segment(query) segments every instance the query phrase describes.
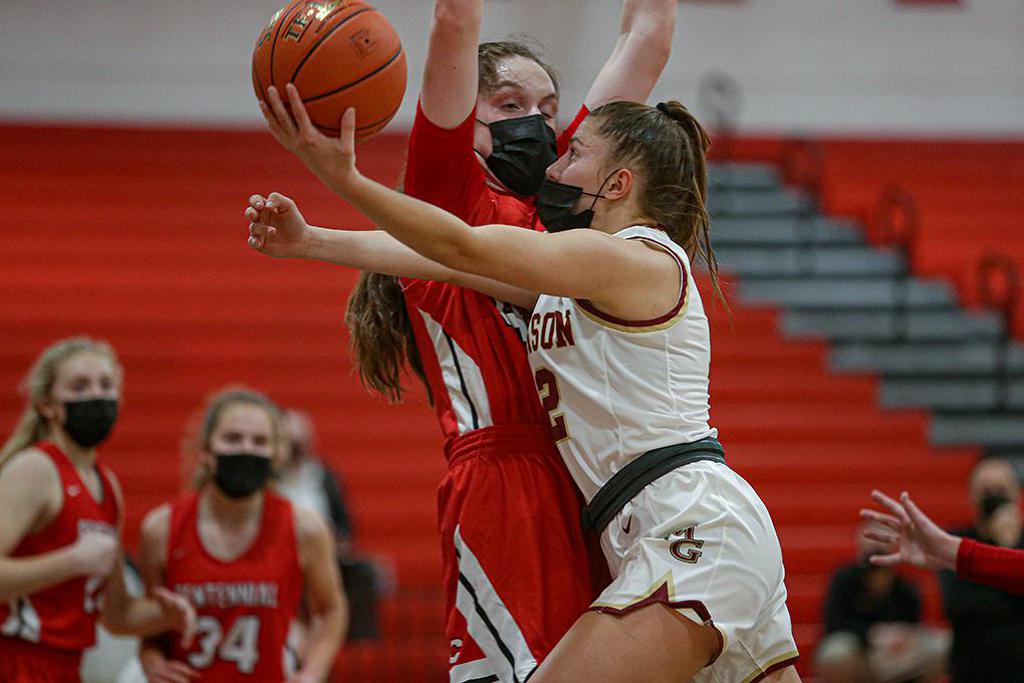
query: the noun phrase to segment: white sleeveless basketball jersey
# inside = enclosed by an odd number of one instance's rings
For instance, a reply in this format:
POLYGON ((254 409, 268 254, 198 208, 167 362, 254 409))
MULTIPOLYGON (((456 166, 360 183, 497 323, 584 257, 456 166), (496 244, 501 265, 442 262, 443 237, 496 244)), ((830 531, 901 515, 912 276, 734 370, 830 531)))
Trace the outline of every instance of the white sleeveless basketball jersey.
POLYGON ((529 354, 542 404, 551 416, 553 433, 568 468, 588 503, 613 475, 644 452, 669 445, 692 442, 718 434, 709 424, 709 388, 710 336, 708 323, 685 251, 659 229, 638 225, 614 233, 618 238, 646 240, 669 253, 677 261, 683 277, 677 305, 660 318, 643 321, 625 321, 601 312, 587 301, 541 294, 531 316, 528 339, 529 354))

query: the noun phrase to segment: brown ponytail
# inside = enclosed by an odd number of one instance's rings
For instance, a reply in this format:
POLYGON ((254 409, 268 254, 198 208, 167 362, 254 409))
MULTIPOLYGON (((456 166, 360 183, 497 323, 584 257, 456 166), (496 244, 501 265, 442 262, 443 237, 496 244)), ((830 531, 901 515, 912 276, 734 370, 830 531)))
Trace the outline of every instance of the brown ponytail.
POLYGON ((381 394, 392 403, 400 402, 405 391, 400 379, 406 362, 427 388, 428 400, 433 401, 414 338, 409 316, 398 279, 393 276, 363 271, 349 298, 345 321, 350 333, 350 350, 355 359, 363 386, 381 394))
POLYGON ((696 118, 678 101, 663 102, 654 107, 630 102, 618 101, 601 106, 590 114, 596 119, 599 134, 609 141, 616 152, 613 161, 617 163, 628 162, 642 174, 643 181, 640 190, 639 207, 642 212, 665 228, 674 241, 685 248, 692 260, 698 253, 709 269, 715 296, 729 310, 720 286, 718 263, 710 240, 710 219, 707 209, 707 171, 706 154, 710 146, 710 138, 696 118))

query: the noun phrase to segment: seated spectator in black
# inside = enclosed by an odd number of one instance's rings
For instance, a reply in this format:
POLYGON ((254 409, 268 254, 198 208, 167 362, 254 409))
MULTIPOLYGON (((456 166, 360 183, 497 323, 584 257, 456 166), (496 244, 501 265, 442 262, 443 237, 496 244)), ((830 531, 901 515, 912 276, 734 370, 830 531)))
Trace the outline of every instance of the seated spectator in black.
POLYGON ((378 599, 391 590, 388 574, 378 563, 357 553, 354 544, 354 523, 345 499, 343 486, 338 478, 317 455, 313 422, 307 413, 294 409, 285 411, 285 432, 288 436, 285 461, 276 483, 278 492, 290 500, 319 512, 334 530, 343 585, 349 605, 348 641, 372 638, 379 636, 378 613, 378 599))
MULTIPOLYGON (((939 572, 946 616, 953 628, 953 643, 950 670, 952 683, 1017 683, 1024 680, 1024 598, 957 578, 954 571, 939 572)), ((987 458, 980 461, 971 473, 969 491, 972 505, 975 511, 975 523, 971 528, 952 530, 953 534, 1008 548, 1024 548, 1020 507, 1020 485, 1010 462, 996 458, 987 458)))
POLYGON ((832 579, 825 605, 824 623, 825 635, 816 652, 816 674, 823 683, 893 683, 915 681, 921 683, 943 680, 949 644, 948 634, 920 625, 921 603, 916 586, 890 568, 872 566, 868 561, 871 555, 878 552, 878 543, 864 537, 862 531, 857 535, 858 561, 837 570, 832 579))

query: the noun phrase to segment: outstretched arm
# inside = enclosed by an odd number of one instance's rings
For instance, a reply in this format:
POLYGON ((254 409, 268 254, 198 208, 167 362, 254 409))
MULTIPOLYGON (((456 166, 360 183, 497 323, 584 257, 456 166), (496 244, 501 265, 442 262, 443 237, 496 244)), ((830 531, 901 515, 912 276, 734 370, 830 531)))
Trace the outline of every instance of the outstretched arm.
POLYGON ((424 114, 436 126, 448 129, 454 129, 465 120, 476 104, 478 85, 478 69, 477 54, 482 16, 482 0, 436 0, 430 33, 420 104, 424 114))
POLYGON ((426 258, 403 244, 387 233, 379 230, 336 230, 308 225, 292 199, 272 192, 268 198, 257 195, 251 196, 244 216, 250 221, 248 245, 254 249, 274 257, 316 260, 356 269, 409 278, 447 282, 479 291, 506 302, 530 309, 537 298, 535 293, 487 278, 459 271, 426 258))
POLYGON ((905 491, 897 501, 876 490, 872 492, 872 498, 887 509, 890 514, 867 509, 861 511, 861 517, 875 523, 875 527, 865 530, 864 537, 888 545, 888 553, 873 555, 870 559, 871 563, 880 566, 894 566, 905 563, 922 568, 937 570, 954 570, 961 539, 945 532, 917 507, 905 491))
POLYGON ((619 35, 612 53, 592 85, 585 99, 586 106, 591 110, 608 102, 618 100, 646 102, 669 59, 675 28, 678 0, 624 0, 619 35))

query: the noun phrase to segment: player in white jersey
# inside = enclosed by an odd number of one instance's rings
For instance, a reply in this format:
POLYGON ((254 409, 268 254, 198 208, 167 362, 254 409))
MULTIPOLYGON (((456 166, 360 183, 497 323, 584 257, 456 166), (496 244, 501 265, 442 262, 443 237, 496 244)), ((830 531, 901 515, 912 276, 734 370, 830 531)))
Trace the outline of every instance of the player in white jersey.
MULTIPOLYGON (((595 109, 579 129, 568 153, 551 166, 536 203, 549 235, 505 226, 471 228, 454 216, 363 177, 355 167, 354 111, 344 115, 341 139, 314 152, 337 158, 328 185, 406 246, 373 238, 382 260, 429 271, 432 263, 440 279, 456 271, 480 277, 473 287, 532 311, 527 340, 538 390, 563 457, 585 497, 584 525, 599 534, 614 580, 531 677, 531 683, 566 681, 745 683, 756 681, 798 681, 779 543, 766 508, 748 484, 725 465, 723 449, 709 423, 708 375, 710 356, 708 324, 690 269, 691 255, 702 253, 718 289, 705 202, 707 137, 697 121, 676 101, 652 107, 617 101, 595 109)), ((275 196, 252 207, 249 244, 258 249, 280 239, 308 240, 310 235, 286 219, 295 206, 275 196)), ((348 235, 318 236, 313 258, 344 263, 359 241, 348 235)), ((315 135, 300 102, 290 102, 300 127, 315 135)))

